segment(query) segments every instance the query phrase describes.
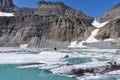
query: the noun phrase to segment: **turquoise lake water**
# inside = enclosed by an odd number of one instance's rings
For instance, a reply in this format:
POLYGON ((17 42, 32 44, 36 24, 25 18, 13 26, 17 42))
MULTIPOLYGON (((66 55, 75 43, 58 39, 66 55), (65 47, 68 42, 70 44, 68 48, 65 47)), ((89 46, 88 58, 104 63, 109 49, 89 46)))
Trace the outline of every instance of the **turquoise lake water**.
POLYGON ((97 79, 90 79, 93 80, 119 80, 117 78, 113 76, 109 76, 109 77, 97 79))
MULTIPOLYGON (((1 64, 0 67, 0 80, 77 80, 76 78, 72 78, 64 76, 61 76, 53 74, 48 70, 41 69, 35 68, 16 68, 22 65, 18 64, 1 64)), ((66 61, 73 64, 80 64, 94 61, 95 60, 102 61, 106 61, 110 59, 104 58, 95 58, 91 57, 93 58, 89 57, 75 57, 73 58, 66 58, 65 61, 66 61)), ((114 76, 107 76, 107 77, 96 79, 88 79, 91 80, 119 80, 114 76)), ((9 51, 8 52, 9 54, 9 51)))
MULTIPOLYGON (((0 80, 76 80, 78 79, 62 76, 58 76, 60 75, 51 74, 53 73, 48 70, 41 69, 35 68, 16 68, 20 66, 21 65, 16 64, 3 64, 5 65, 0 65, 0 80)), ((107 77, 98 79, 89 79, 92 80, 119 80, 117 78, 113 76, 111 76, 107 77)))
MULTIPOLYGON (((64 61, 68 61, 69 63, 76 64, 80 64, 90 62, 94 61, 91 59, 93 58, 87 57, 82 58, 80 57, 77 57, 73 58, 69 58, 64 61)), ((95 60, 100 61, 106 61, 110 59, 102 58, 94 58, 95 60)))
POLYGON ((0 80, 78 80, 74 78, 71 78, 63 76, 56 75, 51 73, 50 71, 46 70, 41 70, 37 68, 23 68, 25 69, 15 68, 19 66, 19 65, 6 64, 4 65, 0 65, 0 80))
POLYGON ((92 62, 91 58, 81 58, 78 57, 74 58, 70 58, 65 60, 68 61, 70 63, 76 64, 80 64, 88 62, 92 62))

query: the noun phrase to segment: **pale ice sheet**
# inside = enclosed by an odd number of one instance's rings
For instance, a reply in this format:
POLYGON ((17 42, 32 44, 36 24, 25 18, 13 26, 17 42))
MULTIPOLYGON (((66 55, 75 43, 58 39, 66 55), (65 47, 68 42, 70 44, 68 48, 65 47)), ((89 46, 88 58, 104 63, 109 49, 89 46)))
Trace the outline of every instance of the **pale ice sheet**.
POLYGON ((81 77, 77 77, 78 80, 91 80, 98 79, 102 77, 103 78, 101 75, 96 75, 96 76, 92 74, 86 73, 85 75, 81 77))
MULTIPOLYGON (((119 54, 115 54, 109 53, 109 52, 104 54, 95 52, 92 52, 88 53, 90 52, 84 53, 78 53, 74 52, 76 53, 67 53, 66 55, 70 56, 68 57, 71 58, 75 57, 74 58, 76 57, 77 59, 78 57, 83 58, 88 58, 86 57, 91 58, 92 62, 90 62, 86 64, 79 65, 75 65, 73 66, 77 68, 78 67, 86 67, 84 66, 92 67, 91 64, 93 65, 97 65, 93 67, 100 66, 101 66, 105 63, 101 62, 100 62, 96 59, 98 58, 109 59, 107 60, 111 59, 109 60, 113 59, 111 60, 118 59, 120 56, 119 54)), ((35 66, 40 66, 40 68, 45 69, 55 69, 56 71, 56 68, 61 68, 59 67, 64 66, 68 64, 67 62, 63 62, 62 63, 61 58, 57 61, 48 61, 44 60, 46 61, 42 60, 38 61, 39 62, 47 64, 45 65, 37 65, 35 66)), ((30 65, 26 66, 22 66, 21 68, 28 68, 29 66, 30 65)), ((34 65, 32 66, 31 64, 30 67, 34 67, 34 65)), ((66 66, 66 71, 68 67, 69 66, 66 66)), ((116 62, 120 62, 119 60, 116 62)), ((61 69, 61 71, 65 71, 63 70, 61 69)), ((112 52, 111 50, 110 52, 112 52)), ((62 52, 61 54, 63 54, 62 52)), ((47 57, 47 54, 46 55, 47 57)))
POLYGON ((58 61, 59 62, 61 58, 62 58, 67 55, 66 53, 62 54, 58 52, 54 52, 50 51, 52 52, 48 51, 50 52, 46 51, 42 51, 44 52, 40 52, 39 54, 20 54, 10 53, 12 54, 4 53, 0 53, 0 64, 7 64, 11 63, 9 64, 18 63, 36 63, 34 62, 39 63, 47 63, 51 64, 58 61))
POLYGON ((93 80, 96 79, 94 80, 98 79, 96 80, 101 79, 99 80, 103 79, 105 80, 105 79, 109 80, 107 79, 111 79, 109 78, 113 76, 116 77, 116 80, 120 80, 120 70, 114 70, 116 71, 112 71, 105 74, 100 74, 102 75, 98 74, 97 75, 89 74, 85 74, 85 75, 81 77, 77 77, 77 79, 82 80, 93 80))
POLYGON ((117 71, 112 71, 105 74, 109 75, 120 75, 120 70, 115 70, 117 71))
MULTIPOLYGON (((73 57, 94 57, 98 58, 102 57, 111 58, 116 58, 120 57, 118 53, 117 55, 116 53, 117 49, 111 49, 113 50, 109 49, 102 49, 104 50, 96 49, 81 49, 80 52, 76 50, 72 50, 74 51, 69 53, 68 52, 66 53, 58 51, 43 51, 38 54, 22 54, 10 53, 12 52, 8 53, 0 53, 0 64, 3 63, 21 63, 34 62, 45 63, 49 64, 48 63, 50 64, 50 62, 52 62, 51 64, 56 64, 64 57, 67 55, 72 58, 73 57), (81 54, 81 50, 82 52, 86 51, 88 52, 82 53, 81 54), (112 54, 113 53, 114 53, 116 54, 112 54), (99 52, 101 53, 98 53, 99 52)), ((9 49, 0 48, 3 50, 1 51, 11 50, 9 51, 13 50, 8 48, 9 49)), ((12 49, 14 50, 19 50, 17 49, 12 49)))
MULTIPOLYGON (((116 52, 117 49, 110 50, 106 49, 102 49, 104 50, 102 51, 99 49, 83 49, 79 51, 83 51, 82 50, 84 51, 82 52, 87 51, 89 52, 82 53, 77 52, 77 50, 74 51, 74 49, 72 53, 65 53, 58 51, 43 51, 38 54, 17 54, 9 53, 11 54, 0 53, 0 64, 6 64, 21 63, 43 63, 45 64, 31 65, 21 66, 17 68, 26 68, 39 67, 41 69, 48 69, 52 71, 52 72, 56 74, 62 73, 66 74, 65 73, 69 72, 73 69, 78 68, 86 68, 93 67, 102 66, 106 65, 107 61, 102 62, 96 61, 97 60, 93 58, 104 58, 102 57, 112 59, 117 59, 119 60, 115 60, 120 63, 119 56, 120 58, 120 55, 118 54, 112 54, 110 53, 116 52), (70 58, 75 57, 92 57, 93 62, 90 62, 82 64, 74 65, 69 65, 68 67, 67 62, 63 63, 61 59, 67 55, 69 55, 70 58), (109 53, 101 54, 103 53, 98 54, 97 52, 101 52, 99 51, 103 52, 107 52, 106 51, 109 53)), ((95 76, 96 78, 98 77, 96 76, 95 76)), ((93 76, 88 76, 91 77, 93 76)))
MULTIPOLYGON (((58 68, 52 69, 51 71, 56 74, 70 74, 68 73, 72 72, 73 69, 82 69, 95 68, 105 67, 109 65, 110 67, 111 65, 107 62, 113 62, 111 61, 115 62, 113 61, 117 62, 118 66, 120 63, 120 59, 113 59, 115 60, 110 61, 112 60, 106 61, 101 61, 103 62, 99 61, 95 62, 91 62, 80 64, 70 65, 62 66, 58 68)), ((102 78, 105 77, 109 75, 120 75, 120 70, 116 70, 118 71, 112 71, 102 75, 98 74, 98 75, 89 74, 85 73, 85 75, 77 78, 79 79, 82 80, 80 79, 84 80, 89 79, 87 80, 92 79, 102 78)))
POLYGON ((20 66, 16 68, 36 68, 46 65, 44 64, 41 64, 37 65, 30 65, 20 66))
POLYGON ((63 66, 62 66, 58 68, 52 69, 51 71, 56 74, 66 74, 70 73, 73 69, 81 69, 92 68, 90 67, 94 68, 102 66, 106 66, 106 64, 108 61, 101 62, 99 61, 100 62, 96 61, 98 62, 91 62, 80 64, 73 65, 65 66, 67 65, 63 66))

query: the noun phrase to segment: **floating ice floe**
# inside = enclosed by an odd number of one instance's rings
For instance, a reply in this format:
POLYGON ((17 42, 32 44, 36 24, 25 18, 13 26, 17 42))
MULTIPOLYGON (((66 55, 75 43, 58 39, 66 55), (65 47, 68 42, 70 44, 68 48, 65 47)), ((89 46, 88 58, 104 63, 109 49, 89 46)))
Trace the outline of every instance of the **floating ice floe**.
POLYGON ((38 65, 39 64, 35 65, 30 64, 32 65, 27 65, 16 67, 19 68, 37 68, 42 66, 46 64, 40 64, 38 65))
POLYGON ((116 70, 114 71, 112 71, 105 74, 109 75, 119 75, 120 77, 120 70, 116 70))
POLYGON ((0 12, 0 16, 3 16, 10 17, 14 16, 14 13, 12 13, 0 12))
POLYGON ((90 80, 99 79, 103 76, 99 75, 96 75, 96 76, 92 74, 87 74, 89 73, 85 74, 85 75, 81 77, 77 77, 78 80, 90 80))
POLYGON ((71 73, 73 69, 85 69, 94 68, 102 66, 106 66, 107 61, 101 62, 97 62, 99 61, 95 62, 91 62, 80 64, 72 65, 68 65, 62 66, 58 68, 52 69, 51 71, 56 74, 67 74, 71 73))
MULTIPOLYGON (((99 62, 101 61, 94 62, 90 62, 81 64, 69 65, 62 66, 58 68, 52 69, 51 71, 56 74, 60 74, 64 75, 64 74, 68 75, 72 75, 70 74, 75 75, 82 73, 78 71, 81 70, 85 70, 84 72, 88 73, 86 71, 87 70, 89 74, 89 70, 94 70, 93 73, 94 74, 98 73, 97 74, 104 72, 106 72, 108 75, 109 74, 116 74, 114 75, 120 74, 120 71, 119 70, 117 71, 113 71, 112 70, 120 69, 117 67, 116 69, 113 67, 118 66, 120 65, 120 59, 116 59, 118 60, 114 60, 99 62), (73 70, 75 70, 79 72, 80 73, 74 74, 73 70), (109 71, 110 69, 112 72, 109 71), (108 71, 108 74, 107 72, 105 71, 108 71)), ((88 76, 91 77, 91 76, 92 75, 88 76)), ((85 76, 87 75, 82 75, 85 76)))
POLYGON ((50 70, 53 69, 61 67, 60 66, 60 64, 56 65, 58 64, 54 65, 45 65, 40 67, 40 69, 46 69, 50 70))

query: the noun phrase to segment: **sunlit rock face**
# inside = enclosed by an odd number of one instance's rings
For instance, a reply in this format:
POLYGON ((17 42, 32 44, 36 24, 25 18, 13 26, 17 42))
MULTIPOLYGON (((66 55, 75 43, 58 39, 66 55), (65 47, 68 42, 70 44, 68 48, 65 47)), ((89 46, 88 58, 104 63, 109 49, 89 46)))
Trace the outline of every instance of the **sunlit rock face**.
POLYGON ((5 12, 15 12, 18 8, 13 2, 13 0, 0 0, 0 11, 5 12))
POLYGON ((116 19, 112 21, 109 22, 109 23, 102 27, 100 29, 98 32, 98 34, 96 36, 97 39, 102 39, 100 40, 111 38, 116 39, 114 38, 119 38, 120 36, 120 18, 119 18, 117 19, 116 19))
POLYGON ((110 9, 104 14, 96 19, 98 21, 102 23, 103 22, 109 21, 108 22, 108 23, 99 29, 98 34, 94 37, 97 37, 95 38, 101 40, 110 39, 114 39, 114 42, 111 42, 112 45, 114 46, 114 45, 118 47, 120 47, 120 42, 119 44, 120 36, 120 13, 119 15, 120 11, 120 3, 118 3, 118 4, 114 6, 110 9))
POLYGON ((10 8, 5 8, 5 7, 0 10, 2 12, 10 12, 14 13, 14 16, 9 17, 5 16, 1 16, 0 19, 0 46, 10 46, 15 47, 20 45, 21 44, 28 44, 29 47, 51 47, 51 48, 56 46, 57 47, 67 47, 70 43, 71 42, 75 40, 82 40, 88 37, 94 29, 94 27, 90 24, 93 22, 93 18, 90 17, 81 12, 82 11, 75 10, 71 8, 60 2, 50 2, 40 1, 37 6, 37 7, 32 9, 30 8, 21 8, 17 7, 14 5, 12 0, 1 0, 1 6, 5 4, 8 6, 10 6, 10 8), (3 2, 4 1, 6 2, 3 2))
POLYGON ((0 7, 9 7, 16 6, 14 5, 12 0, 0 0, 0 7))
POLYGON ((105 12, 107 13, 105 13, 101 16, 97 18, 97 21, 102 22, 100 23, 113 20, 117 18, 120 18, 120 3, 119 3, 107 11, 105 12))

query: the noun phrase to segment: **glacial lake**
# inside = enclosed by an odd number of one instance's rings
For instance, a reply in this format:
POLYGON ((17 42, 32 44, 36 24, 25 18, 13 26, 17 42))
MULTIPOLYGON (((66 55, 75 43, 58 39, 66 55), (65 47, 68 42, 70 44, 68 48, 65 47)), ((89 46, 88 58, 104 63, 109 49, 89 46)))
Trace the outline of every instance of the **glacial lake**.
POLYGON ((36 68, 16 68, 20 66, 21 65, 16 64, 2 64, 4 65, 0 65, 0 80, 78 80, 74 78, 71 78, 63 76, 56 75, 51 73, 50 71, 36 68))
MULTIPOLYGON (((92 57, 96 55, 93 55, 93 54, 99 52, 96 56, 100 55, 99 56, 106 54, 103 52, 105 51, 113 53, 116 51, 112 50, 102 50, 102 51, 98 49, 94 50, 90 49, 88 50, 84 49, 78 50, 80 49, 76 50, 78 49, 72 50, 66 50, 63 52, 64 51, 58 52, 50 51, 41 51, 40 54, 36 53, 33 49, 33 51, 28 50, 10 49, 11 50, 4 49, 0 49, 1 53, 0 51, 0 80, 79 80, 73 77, 63 76, 55 74, 54 74, 50 71, 45 69, 41 69, 37 67, 36 69, 36 67, 30 68, 31 67, 27 68, 19 68, 20 66, 24 66, 19 63, 20 61, 25 62, 23 61, 27 62, 31 61, 32 58, 34 62, 35 61, 38 61, 44 58, 40 58, 41 55, 45 57, 45 58, 46 62, 50 60, 48 60, 46 60, 46 58, 50 59, 54 59, 54 56, 53 57, 53 58, 48 58, 48 55, 49 52, 52 54, 49 54, 49 55, 54 54, 56 56, 60 54, 65 55, 61 53, 69 54, 72 54, 73 57, 65 59, 65 61, 66 61, 73 64, 80 64, 89 62, 100 61, 105 61, 109 60, 108 58, 110 57, 111 59, 111 54, 106 55, 104 55, 109 57, 107 58, 104 57, 104 56, 100 58, 101 57, 92 57), (88 53, 89 53, 90 54, 86 54, 82 57, 80 57, 85 53, 83 52, 88 53), (56 53, 57 53, 59 54, 56 55, 56 53), (48 52, 47 53, 47 54, 44 53, 48 52), (81 56, 79 56, 80 54, 81 56), (46 55, 43 55, 44 54, 46 55), (76 57, 77 56, 79 57, 76 57)), ((81 80, 120 80, 120 78, 115 75, 111 75, 109 76, 97 78, 92 76, 89 76, 93 78, 91 79, 85 79, 88 77, 86 77, 83 79, 78 79, 81 80)), ((51 55, 50 57, 52 57, 51 55)), ((116 57, 115 55, 114 57, 116 57)))
MULTIPOLYGON (((75 78, 65 77, 67 76, 61 76, 53 74, 48 70, 41 69, 35 68, 16 68, 22 65, 16 64, 3 64, 1 65, 0 66, 0 80, 79 80, 75 78)), ((98 79, 85 79, 88 80, 119 80, 117 78, 113 76, 111 76, 107 77, 98 79)))

